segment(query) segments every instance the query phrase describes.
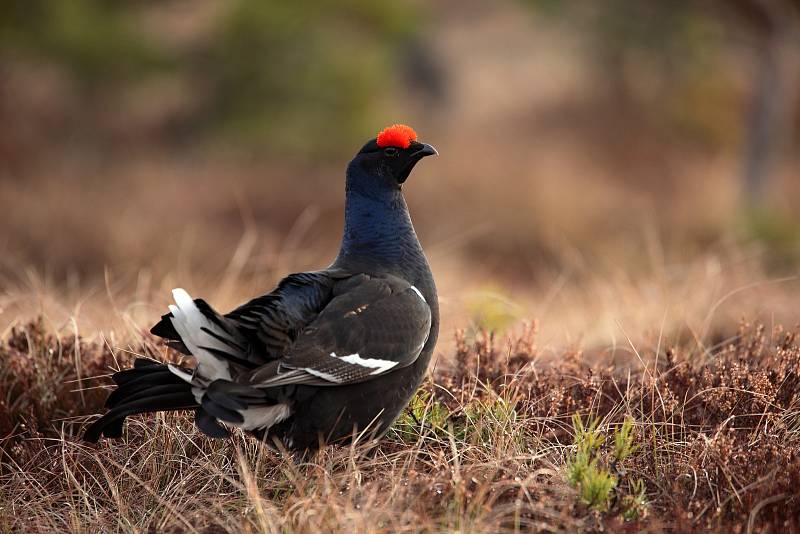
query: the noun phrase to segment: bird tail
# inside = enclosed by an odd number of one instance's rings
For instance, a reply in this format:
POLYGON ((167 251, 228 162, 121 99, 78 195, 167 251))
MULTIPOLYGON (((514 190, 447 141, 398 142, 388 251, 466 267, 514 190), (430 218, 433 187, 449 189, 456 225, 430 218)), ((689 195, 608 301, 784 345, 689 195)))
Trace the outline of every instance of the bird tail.
POLYGON ((137 358, 133 368, 115 373, 112 378, 118 387, 107 397, 106 406, 110 410, 91 425, 84 434, 84 440, 96 443, 102 435, 111 438, 118 438, 122 436, 124 420, 131 415, 163 411, 171 411, 195 409, 199 406, 192 391, 192 386, 170 371, 168 366, 148 359, 137 358))
POLYGON ((106 406, 110 410, 89 427, 83 436, 87 441, 96 442, 102 436, 113 438, 121 437, 125 418, 130 415, 161 411, 194 410, 196 426, 209 437, 223 438, 231 434, 219 421, 247 429, 259 425, 266 425, 287 415, 285 406, 273 407, 278 402, 258 390, 245 386, 237 386, 231 382, 231 364, 247 369, 254 367, 247 359, 246 342, 231 325, 202 299, 193 299, 182 289, 174 289, 173 294, 175 303, 150 332, 167 340, 168 344, 182 353, 194 356, 197 361, 196 369, 191 369, 144 359, 137 359, 133 368, 115 373, 112 378, 118 387, 107 397, 106 406))
POLYGON ((197 374, 208 381, 219 379, 231 379, 231 363, 250 368, 254 365, 247 360, 246 343, 229 323, 202 299, 192 299, 185 290, 178 288, 172 291, 175 303, 169 306, 170 312, 162 316, 161 320, 151 329, 151 333, 167 340, 168 344, 185 354, 194 356, 197 361, 197 374))
POLYGON ((137 358, 133 368, 117 372, 112 377, 117 387, 108 397, 105 406, 110 410, 92 424, 84 433, 84 440, 95 443, 103 436, 110 438, 122 437, 125 419, 130 415, 166 411, 194 410, 195 414, 194 424, 206 435, 213 438, 225 438, 230 436, 230 431, 223 426, 220 421, 247 429, 258 426, 267 426, 287 416, 286 407, 279 404, 265 393, 249 386, 239 385, 223 380, 217 380, 205 386, 193 383, 191 370, 170 364, 163 364, 144 358, 137 358), (251 404, 255 411, 249 411, 251 404))

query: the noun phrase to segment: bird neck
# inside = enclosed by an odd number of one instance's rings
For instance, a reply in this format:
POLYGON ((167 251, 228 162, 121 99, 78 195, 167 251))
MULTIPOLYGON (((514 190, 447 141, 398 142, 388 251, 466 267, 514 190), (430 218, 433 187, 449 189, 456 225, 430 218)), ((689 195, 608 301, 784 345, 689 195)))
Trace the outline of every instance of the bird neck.
POLYGON ((386 268, 399 274, 413 277, 421 269, 427 269, 427 263, 413 226, 404 197, 399 189, 365 193, 353 187, 347 187, 346 197, 344 231, 340 250, 335 265, 345 267, 358 266, 362 268, 377 267, 386 268))

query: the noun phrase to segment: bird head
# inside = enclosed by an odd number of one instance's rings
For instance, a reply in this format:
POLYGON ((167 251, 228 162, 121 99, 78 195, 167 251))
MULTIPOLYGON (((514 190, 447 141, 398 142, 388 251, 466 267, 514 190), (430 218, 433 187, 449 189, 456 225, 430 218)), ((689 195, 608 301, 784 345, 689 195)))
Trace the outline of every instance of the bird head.
POLYGON ((358 184, 369 188, 378 187, 386 187, 396 190, 405 182, 414 166, 424 157, 439 154, 433 146, 417 141, 417 134, 411 127, 400 124, 395 124, 384 129, 377 136, 366 143, 350 163, 350 175, 354 170, 359 175, 368 177, 375 182, 368 184, 358 184))

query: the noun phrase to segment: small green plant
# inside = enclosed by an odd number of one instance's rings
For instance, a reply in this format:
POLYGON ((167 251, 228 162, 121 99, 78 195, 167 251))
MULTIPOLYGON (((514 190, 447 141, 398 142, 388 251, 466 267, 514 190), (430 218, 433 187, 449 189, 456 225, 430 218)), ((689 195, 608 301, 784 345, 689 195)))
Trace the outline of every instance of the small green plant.
POLYGON ((629 480, 629 493, 622 498, 621 503, 622 514, 624 519, 628 521, 633 521, 641 518, 645 516, 647 509, 644 480, 640 479, 629 480))
POLYGON ((573 440, 576 448, 576 454, 567 463, 567 480, 574 487, 578 488, 581 498, 588 507, 600 511, 606 511, 617 483, 617 477, 608 470, 599 465, 601 448, 605 440, 605 436, 598 428, 598 420, 592 419, 586 426, 579 414, 575 414, 572 418, 574 436, 573 440))
POLYGON ((578 487, 587 478, 587 474, 593 462, 589 456, 585 451, 579 449, 576 453, 574 457, 567 462, 567 480, 571 486, 578 487))
POLYGON ((639 449, 639 445, 634 444, 634 438, 635 436, 633 423, 630 418, 626 418, 621 427, 614 432, 614 458, 618 461, 623 461, 639 449))
POLYGON ((585 474, 584 478, 580 486, 580 492, 581 498, 590 508, 601 511, 608 510, 608 504, 613 494, 613 491, 617 484, 617 477, 605 469, 598 468, 593 461, 585 474))
POLYGON ((614 430, 610 446, 604 451, 607 435, 598 428, 598 419, 592 419, 585 424, 579 414, 575 414, 572 419, 575 453, 567 462, 566 477, 569 484, 578 489, 581 500, 590 508, 599 511, 608 511, 610 503, 614 502, 613 510, 621 514, 625 520, 635 520, 643 517, 646 511, 645 485, 641 479, 627 480, 626 484, 619 485, 622 474, 618 468, 618 463, 630 458, 640 447, 635 442, 636 435, 633 421, 627 417, 622 425, 614 430))
POLYGON ((426 427, 433 429, 436 432, 447 432, 448 425, 449 411, 445 406, 435 400, 428 390, 424 389, 420 389, 412 398, 407 408, 400 417, 395 425, 397 432, 402 436, 406 437, 419 434, 422 429, 426 427))
POLYGON ((572 418, 574 434, 574 442, 578 447, 586 450, 593 451, 599 450, 605 440, 605 435, 597 429, 598 423, 597 419, 592 419, 587 426, 585 426, 580 415, 576 413, 572 418))

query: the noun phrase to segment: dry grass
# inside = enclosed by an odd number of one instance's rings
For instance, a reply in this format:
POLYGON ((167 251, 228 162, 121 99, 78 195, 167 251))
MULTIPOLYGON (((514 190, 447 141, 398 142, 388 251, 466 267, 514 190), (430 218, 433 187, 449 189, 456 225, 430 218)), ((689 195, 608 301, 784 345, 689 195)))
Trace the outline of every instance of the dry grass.
POLYGON ((75 437, 87 415, 99 411, 103 396, 97 387, 103 380, 86 380, 130 361, 133 353, 164 357, 170 355, 151 338, 124 350, 51 333, 41 321, 13 329, 0 347, 2 420, 0 523, 1 531, 61 532, 181 532, 394 531, 639 530, 793 531, 800 528, 800 332, 746 325, 733 332, 716 332, 717 345, 703 348, 694 343, 637 352, 635 363, 611 363, 611 352, 569 350, 547 355, 538 350, 535 325, 525 327, 502 341, 483 331, 472 337, 457 334, 454 354, 441 360, 433 376, 389 435, 380 444, 328 449, 309 461, 280 454, 238 434, 229 441, 213 441, 198 434, 184 414, 133 419, 123 440, 88 446, 75 437), (616 481, 616 487, 591 505, 584 499, 587 480, 568 482, 582 442, 570 420, 575 412, 597 423, 596 433, 608 436, 595 452, 597 469, 616 481), (629 454, 616 461, 615 443, 625 420, 632 423, 629 454))

